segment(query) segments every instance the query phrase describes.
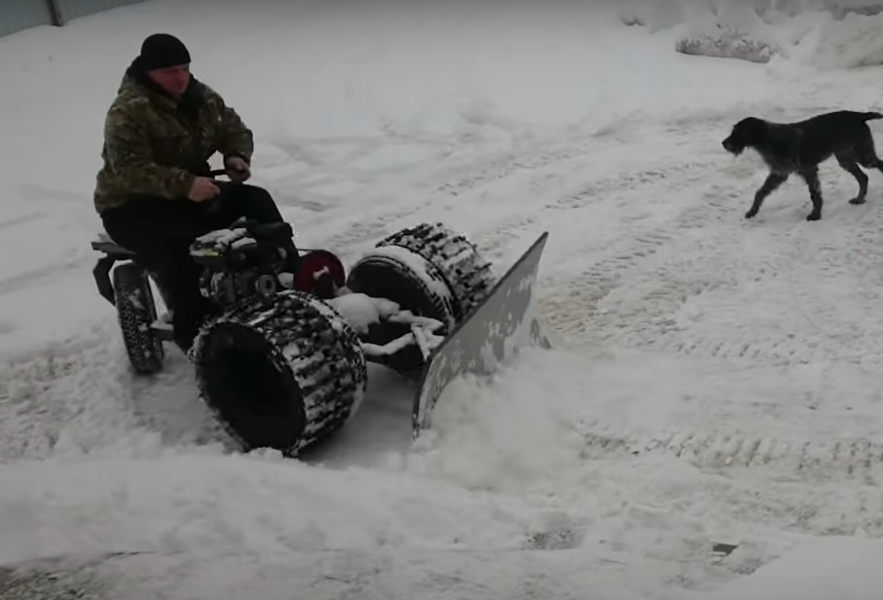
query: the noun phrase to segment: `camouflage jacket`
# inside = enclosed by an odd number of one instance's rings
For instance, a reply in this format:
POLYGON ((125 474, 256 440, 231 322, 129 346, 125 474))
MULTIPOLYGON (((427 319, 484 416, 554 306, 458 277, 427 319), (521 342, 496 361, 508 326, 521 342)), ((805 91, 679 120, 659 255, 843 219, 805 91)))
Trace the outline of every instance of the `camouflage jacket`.
POLYGON ((97 176, 94 203, 98 213, 122 205, 131 198, 144 196, 186 201, 194 176, 209 172, 208 160, 216 151, 225 156, 237 155, 250 162, 254 147, 252 133, 243 123, 235 111, 212 89, 193 78, 182 104, 178 103, 155 87, 139 80, 127 73, 122 82, 117 95, 106 115, 102 156, 104 163, 97 176))

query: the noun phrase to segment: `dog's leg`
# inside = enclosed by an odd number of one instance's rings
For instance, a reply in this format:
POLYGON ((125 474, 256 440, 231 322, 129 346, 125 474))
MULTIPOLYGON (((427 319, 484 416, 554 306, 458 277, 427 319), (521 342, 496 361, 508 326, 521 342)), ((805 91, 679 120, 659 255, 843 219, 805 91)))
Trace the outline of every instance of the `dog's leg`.
POLYGON ((860 165, 870 169, 876 168, 878 170, 883 174, 883 162, 877 156, 874 142, 872 137, 869 134, 867 137, 856 150, 857 161, 860 165))
POLYGON ((860 187, 858 195, 849 201, 850 204, 857 205, 865 203, 869 178, 858 166, 855 156, 851 150, 844 152, 840 152, 835 155, 838 164, 845 170, 854 176, 860 187))
POLYGON ((745 219, 753 218, 758 212, 766 197, 781 185, 788 179, 788 174, 776 172, 771 172, 762 185, 757 191, 752 205, 749 210, 745 215, 745 219))
POLYGON ((818 177, 818 167, 804 168, 800 172, 801 177, 803 178, 808 186, 813 207, 810 213, 805 219, 809 221, 815 221, 821 219, 821 215, 823 203, 820 184, 818 177))

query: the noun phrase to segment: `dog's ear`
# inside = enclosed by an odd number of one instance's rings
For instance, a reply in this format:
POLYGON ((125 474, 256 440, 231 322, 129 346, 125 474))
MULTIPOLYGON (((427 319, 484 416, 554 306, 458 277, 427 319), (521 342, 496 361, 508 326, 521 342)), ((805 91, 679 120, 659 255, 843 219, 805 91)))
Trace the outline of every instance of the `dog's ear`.
POLYGON ((741 120, 735 124, 729 136, 723 143, 724 148, 730 152, 738 155, 746 148, 751 147, 755 147, 762 144, 767 140, 768 134, 768 125, 764 120, 754 117, 748 117, 741 120))
POLYGON ((740 122, 737 126, 740 131, 740 136, 746 145, 753 145, 761 143, 767 139, 769 130, 767 121, 754 117, 748 117, 740 122))

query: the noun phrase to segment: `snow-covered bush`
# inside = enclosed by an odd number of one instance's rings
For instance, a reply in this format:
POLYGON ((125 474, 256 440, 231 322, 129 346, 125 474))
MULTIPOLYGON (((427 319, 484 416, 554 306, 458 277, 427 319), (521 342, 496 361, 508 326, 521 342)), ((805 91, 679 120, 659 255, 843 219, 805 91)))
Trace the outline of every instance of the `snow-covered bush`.
POLYGON ((766 63, 779 51, 778 47, 754 38, 748 32, 723 25, 717 25, 716 30, 690 33, 678 39, 674 48, 679 52, 690 55, 724 58, 734 58, 759 63, 766 63))
POLYGON ((763 20, 757 11, 757 7, 743 1, 723 3, 716 6, 716 12, 701 19, 686 23, 683 32, 675 44, 675 50, 686 54, 738 59, 761 63, 767 63, 774 54, 781 52, 781 48, 768 23, 763 20))

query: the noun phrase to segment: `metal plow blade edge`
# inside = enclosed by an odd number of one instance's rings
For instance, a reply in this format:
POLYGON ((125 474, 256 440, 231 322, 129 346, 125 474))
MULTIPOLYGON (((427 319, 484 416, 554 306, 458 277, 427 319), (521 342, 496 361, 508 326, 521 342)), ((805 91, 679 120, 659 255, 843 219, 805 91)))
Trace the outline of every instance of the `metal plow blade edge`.
POLYGON ((540 260, 549 234, 545 231, 497 283, 489 295, 434 351, 428 360, 413 404, 412 425, 413 438, 417 438, 423 430, 431 427, 431 416, 440 396, 447 385, 464 374, 491 375, 502 365, 512 360, 525 345, 550 348, 551 344, 541 331, 539 323, 534 314, 535 297, 533 291, 540 260))

